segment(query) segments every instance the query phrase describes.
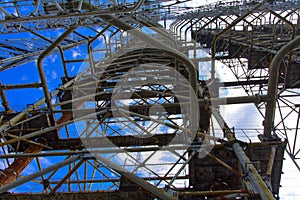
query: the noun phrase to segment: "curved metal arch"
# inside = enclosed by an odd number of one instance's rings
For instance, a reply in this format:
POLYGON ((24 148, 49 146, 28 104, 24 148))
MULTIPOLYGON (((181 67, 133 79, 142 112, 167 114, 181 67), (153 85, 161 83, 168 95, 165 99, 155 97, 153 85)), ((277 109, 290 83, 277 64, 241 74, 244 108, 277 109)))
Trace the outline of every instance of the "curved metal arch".
POLYGON ((267 95, 268 99, 266 107, 265 115, 264 130, 264 135, 270 137, 272 134, 274 125, 274 121, 276 104, 277 94, 278 78, 279 68, 280 64, 285 56, 291 52, 294 49, 300 46, 300 36, 298 36, 280 49, 273 58, 270 67, 270 71, 269 69, 270 74, 268 84, 268 90, 267 95))

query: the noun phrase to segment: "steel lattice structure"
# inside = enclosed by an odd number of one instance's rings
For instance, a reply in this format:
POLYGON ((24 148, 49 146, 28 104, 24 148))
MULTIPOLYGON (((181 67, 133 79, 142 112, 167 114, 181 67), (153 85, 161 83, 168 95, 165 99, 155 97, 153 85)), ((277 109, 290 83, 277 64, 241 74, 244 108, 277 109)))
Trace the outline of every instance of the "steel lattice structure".
POLYGON ((0 3, 0 66, 1 76, 0 91, 3 109, 0 114, 1 154, 0 190, 2 199, 118 199, 278 199, 284 152, 288 154, 300 173, 298 134, 299 126, 299 49, 300 43, 299 20, 300 2, 296 0, 284 1, 225 1, 204 5, 197 2, 188 6, 191 1, 123 0, 102 1, 86 0, 25 0, 19 1, 7 0, 0 3), (232 128, 223 110, 230 114, 232 106, 245 105, 255 105, 249 112, 258 114, 245 119, 234 116, 242 123, 232 128), (242 128, 252 121, 258 124, 256 128, 242 128), (15 106, 21 104, 24 110, 15 106), (226 78, 219 74, 226 73, 226 78))

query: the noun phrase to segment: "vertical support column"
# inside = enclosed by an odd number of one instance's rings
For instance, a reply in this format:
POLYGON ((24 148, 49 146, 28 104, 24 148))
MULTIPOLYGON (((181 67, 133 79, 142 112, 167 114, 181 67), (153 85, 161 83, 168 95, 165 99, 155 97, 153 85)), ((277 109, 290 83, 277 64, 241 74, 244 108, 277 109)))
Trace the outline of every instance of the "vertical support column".
POLYGON ((11 110, 9 106, 9 104, 5 94, 4 90, 2 86, 2 84, 0 81, 0 97, 1 95, 2 104, 4 108, 5 111, 8 112, 11 110))
POLYGON ((244 151, 236 140, 231 130, 226 123, 216 108, 212 108, 212 113, 221 127, 223 128, 223 131, 228 141, 232 143, 232 147, 234 152, 238 159, 244 171, 247 171, 247 175, 251 182, 254 187, 253 189, 258 193, 259 193, 261 198, 264 200, 266 199, 271 200, 275 200, 274 196, 273 195, 254 166, 251 161, 245 153, 244 151))
POLYGON ((273 128, 274 126, 274 122, 276 106, 277 95, 278 81, 278 77, 280 64, 285 56, 291 51, 296 48, 300 46, 300 36, 298 36, 280 49, 277 53, 273 58, 269 69, 269 78, 268 83, 267 102, 265 114, 264 129, 264 136, 267 137, 271 137, 273 128))

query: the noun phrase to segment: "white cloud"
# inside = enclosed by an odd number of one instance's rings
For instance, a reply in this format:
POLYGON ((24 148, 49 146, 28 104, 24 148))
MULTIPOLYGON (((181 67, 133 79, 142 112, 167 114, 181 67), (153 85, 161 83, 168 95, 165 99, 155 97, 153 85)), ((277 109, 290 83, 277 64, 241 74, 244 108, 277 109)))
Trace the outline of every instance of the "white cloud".
POLYGON ((75 66, 73 65, 71 69, 71 73, 72 72, 75 70, 75 66))
POLYGON ((56 79, 57 77, 57 73, 54 71, 52 71, 51 77, 52 79, 56 79))
POLYGON ((76 57, 83 55, 77 51, 73 50, 71 50, 72 54, 72 58, 78 58, 76 57))
POLYGON ((279 193, 280 199, 287 200, 295 200, 300 198, 300 192, 298 189, 300 186, 299 179, 300 181, 299 171, 296 167, 294 163, 293 163, 290 158, 286 153, 285 156, 286 160, 284 160, 283 165, 283 171, 284 173, 282 174, 281 181, 282 188, 281 188, 279 193))
POLYGON ((58 57, 55 53, 54 55, 50 55, 49 58, 52 63, 54 63, 57 59, 58 57))

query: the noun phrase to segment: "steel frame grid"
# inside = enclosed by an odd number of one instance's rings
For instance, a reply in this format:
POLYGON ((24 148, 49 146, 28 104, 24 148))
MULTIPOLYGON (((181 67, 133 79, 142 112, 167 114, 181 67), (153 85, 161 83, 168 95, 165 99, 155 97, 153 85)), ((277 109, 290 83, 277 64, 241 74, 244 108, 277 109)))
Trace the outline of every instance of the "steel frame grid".
MULTIPOLYGON (((51 192, 49 193, 54 193, 56 189, 68 179, 70 179, 70 176, 75 172, 77 179, 77 180, 81 179, 79 177, 80 171, 78 170, 83 164, 83 162, 81 163, 77 163, 75 167, 75 163, 73 170, 71 165, 69 165, 69 172, 62 181, 53 183, 57 183, 57 187, 52 188, 51 192)), ((112 53, 116 48, 111 47, 115 44, 117 48, 119 43, 120 45, 121 45, 124 40, 122 34, 119 35, 120 38, 117 39, 117 37, 118 34, 112 34, 112 38, 111 36, 109 40, 109 45, 110 51, 109 49, 109 54, 113 54, 112 53), (113 38, 114 36, 116 40, 113 42, 111 42, 113 38), (116 42, 118 39, 119 39, 120 43, 116 42)), ((62 127, 66 127, 66 132, 68 132, 68 128, 67 127, 72 123, 67 121, 69 120, 63 119, 62 118, 62 123, 51 128, 54 129, 59 129, 62 127)), ((130 18, 125 18, 125 21, 132 23, 132 25, 138 27, 142 27, 138 21, 133 19, 133 18, 128 17, 130 18)), ((24 112, 31 112, 37 110, 41 110, 44 112, 46 111, 47 113, 47 109, 44 108, 46 107, 40 107, 39 109, 39 104, 36 105, 38 106, 34 106, 32 110, 32 108, 27 109, 29 110, 24 112)), ((72 80, 65 85, 60 88, 60 91, 66 91, 68 88, 72 83, 72 80)), ((63 104, 59 103, 57 104, 53 104, 55 105, 48 104, 48 109, 51 108, 55 107, 59 110, 60 109, 59 106, 63 104)), ((86 173, 83 173, 85 177, 84 176, 83 186, 84 189, 82 190, 86 190, 87 187, 91 187, 90 185, 88 186, 84 183, 87 178, 87 177, 86 173)), ((67 184, 69 185, 68 189, 69 191, 73 191, 71 185, 72 181, 67 184)), ((67 62, 63 59, 62 61, 64 64, 65 65, 72 62, 73 61, 69 60, 67 62)), ((6 145, 12 142, 12 141, 5 142, 5 141, 0 145, 2 146, 6 145)), ((86 62, 93 63, 91 56, 89 56, 89 57, 88 61, 84 61, 86 62)), ((73 40, 74 46, 79 44, 78 42, 74 42, 73 38, 69 38, 72 39, 70 40, 67 41, 72 41, 73 40)), ((31 87, 28 85, 22 85, 24 86, 20 86, 20 88, 31 87)), ((116 29, 114 30, 113 29, 112 33, 115 31, 116 32, 120 32, 120 29, 116 29)), ((176 162, 178 166, 179 160, 184 158, 179 157, 178 163, 176 161, 175 164, 173 166, 177 165, 176 164, 176 162)), ((66 38, 68 38, 67 34, 65 39, 63 37, 61 41, 66 41, 66 38)), ((58 93, 58 91, 57 91, 51 96, 56 96, 58 93)), ((171 151, 171 153, 177 155, 176 151, 171 151)), ((255 97, 255 101, 260 101, 259 99, 260 97, 256 98, 255 97)), ((15 141, 20 141, 20 138, 19 140, 17 136, 15 139, 15 141)), ((185 157, 185 163, 181 164, 184 165, 188 162, 187 161, 185 157)), ((86 172, 87 170, 87 168, 81 169, 86 172)), ((100 32, 98 32, 96 36, 94 35, 95 39, 99 33, 100 35, 100 32)), ((236 102, 242 102, 243 100, 242 101, 243 98, 236 102)), ((158 191, 156 189, 154 193, 152 190, 152 194, 153 194, 158 191)), ((37 161, 36 160, 38 166, 39 164, 41 162, 37 161)), ((43 84, 44 90, 45 92, 45 84, 43 84)), ((138 165, 143 166, 143 162, 138 165)), ((164 178, 167 178, 167 173, 165 176, 164 174, 164 178)), ((11 110, 9 109, 5 110, 9 112, 11 110)), ((145 116, 141 116, 143 117, 146 119, 148 118, 145 116)), ((78 185, 78 188, 82 187, 81 185, 78 185)), ((220 141, 219 137, 218 139, 216 138, 217 141, 220 141)), ((156 175, 157 178, 161 177, 158 175, 156 175)), ((5 87, 2 87, 4 92, 5 88, 5 87)), ((2 96, 6 95, 2 92, 2 96)), ((7 127, 10 128, 9 126, 14 125, 12 124, 11 124, 7 127)), ((55 112, 53 108, 52 114, 53 113, 55 112)), ((167 194, 163 193, 162 193, 163 196, 167 194)), ((67 135, 72 135, 69 133, 67 133, 67 135)), ((5 153, 6 149, 4 148, 3 148, 5 153)), ((42 153, 41 156, 46 155, 42 153)), ((144 182, 142 182, 142 184, 147 184, 144 182)), ((149 189, 147 190, 151 192, 151 189, 149 189)), ((84 160, 86 160, 86 159, 83 155, 84 160)), ((105 51, 107 52, 107 46, 105 51)), ((157 123, 160 121, 154 121, 157 123)), ((40 134, 44 131, 42 131, 38 134, 40 134)), ((39 144, 39 146, 42 146, 42 144, 39 144)), ((110 16, 105 16, 107 18, 106 19, 110 16)), ((155 174, 153 171, 151 172, 154 174, 155 174)), ((109 57, 105 58, 108 59, 109 59, 109 57)), ((73 62, 77 62, 79 61, 75 61, 73 62)), ((103 122, 104 124, 107 122, 103 122)), ((178 128, 176 124, 175 127, 177 127, 178 128)), ((4 128, 8 128, 6 127, 4 126, 4 128)), ((85 166, 87 165, 85 164, 83 165, 85 166)), ((104 22, 103 27, 105 24, 104 22)), ((18 121, 19 119, 15 120, 18 121)), ((47 129, 45 132, 48 131, 47 129)), ((9 154, 8 156, 5 157, 9 157, 9 154)), ((169 195, 168 197, 165 198, 169 198, 169 195)), ((71 33, 73 31, 72 29, 71 33)), ((178 37, 181 38, 181 37, 182 36, 178 37)), ((90 54, 89 54, 87 55, 92 55, 90 54)), ((16 64, 19 65, 19 64, 20 63, 16 64)), ((143 98, 142 101, 144 101, 143 98)), ((81 119, 84 120, 84 119, 85 118, 81 119)), ((25 141, 24 138, 23 141, 25 141)), ((7 162, 9 162, 8 159, 7 162)), ((81 181, 77 181, 80 182, 82 182, 81 181)), ((87 40, 82 40, 85 41, 87 40)), ((102 62, 101 65, 103 64, 102 62)), ((67 112, 69 111, 64 111, 67 112)), ((23 122, 18 122, 21 123, 23 122)))

